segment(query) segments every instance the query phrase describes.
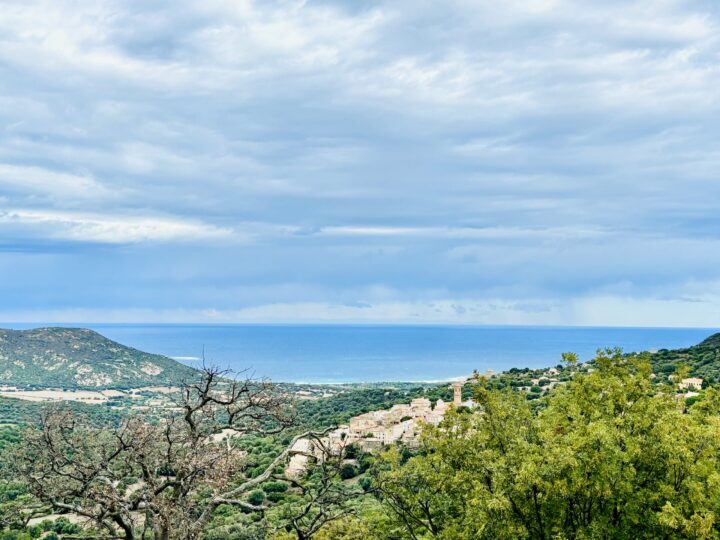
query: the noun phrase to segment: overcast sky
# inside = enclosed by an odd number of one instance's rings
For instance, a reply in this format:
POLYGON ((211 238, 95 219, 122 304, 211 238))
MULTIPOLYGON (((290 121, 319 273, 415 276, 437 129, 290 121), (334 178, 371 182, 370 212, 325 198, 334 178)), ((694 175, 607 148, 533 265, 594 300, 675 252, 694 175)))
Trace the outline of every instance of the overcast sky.
POLYGON ((22 322, 150 321, 161 322, 380 322, 688 326, 720 326, 720 2, 708 1, 642 0, 245 1, 241 0, 135 1, 4 0, 0 8, 0 320, 22 322))

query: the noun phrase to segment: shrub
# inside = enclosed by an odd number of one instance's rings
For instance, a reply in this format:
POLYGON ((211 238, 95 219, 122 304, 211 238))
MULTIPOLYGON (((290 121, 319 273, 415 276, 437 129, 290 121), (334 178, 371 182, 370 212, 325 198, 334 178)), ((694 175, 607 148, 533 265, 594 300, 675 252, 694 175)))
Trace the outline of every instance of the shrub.
POLYGON ((265 499, 265 492, 261 490, 252 491, 248 497, 248 503, 255 505, 259 505, 263 503, 265 499))
POLYGON ((272 481, 266 483, 262 485, 264 493, 282 493, 288 491, 288 486, 285 482, 277 481, 272 481))
POLYGON ((341 478, 345 480, 353 478, 358 474, 356 469, 354 465, 347 463, 341 466, 341 468, 339 473, 341 478))

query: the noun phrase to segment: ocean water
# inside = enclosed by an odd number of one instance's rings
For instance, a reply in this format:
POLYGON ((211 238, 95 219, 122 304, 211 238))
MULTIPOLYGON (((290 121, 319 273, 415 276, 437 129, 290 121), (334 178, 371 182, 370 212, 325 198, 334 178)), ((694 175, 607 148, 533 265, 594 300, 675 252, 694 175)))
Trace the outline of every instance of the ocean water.
MULTIPOLYGON (((189 365, 198 365, 204 353, 206 363, 237 371, 245 370, 257 377, 268 377, 275 381, 322 383, 389 381, 428 381, 445 380, 491 369, 500 371, 515 367, 544 367, 559 364, 562 352, 573 351, 583 360, 591 359, 599 347, 620 347, 627 351, 686 347, 697 343, 718 330, 691 328, 674 329, 652 328, 531 327, 505 326, 434 326, 264 325, 171 325, 149 324, 83 324, 118 342, 149 352, 170 356, 189 365)), ((4 323, 0 327, 19 329, 50 325, 4 323)))

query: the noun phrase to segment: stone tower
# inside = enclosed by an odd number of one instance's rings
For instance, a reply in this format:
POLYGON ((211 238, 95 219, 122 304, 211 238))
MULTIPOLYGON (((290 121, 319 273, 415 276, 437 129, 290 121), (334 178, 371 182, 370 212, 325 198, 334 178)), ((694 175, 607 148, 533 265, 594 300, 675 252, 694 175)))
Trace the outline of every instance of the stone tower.
POLYGON ((456 382, 452 384, 452 386, 454 392, 453 403, 455 407, 461 406, 462 402, 462 389, 465 383, 461 382, 456 382))

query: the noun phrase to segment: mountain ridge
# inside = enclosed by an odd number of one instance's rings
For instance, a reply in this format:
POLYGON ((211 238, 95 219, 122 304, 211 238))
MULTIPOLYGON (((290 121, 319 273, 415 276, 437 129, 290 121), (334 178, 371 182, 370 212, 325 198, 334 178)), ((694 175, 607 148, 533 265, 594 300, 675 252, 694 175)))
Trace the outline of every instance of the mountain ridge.
POLYGON ((720 331, 708 337, 698 344, 692 347, 699 348, 720 348, 720 331))
POLYGON ((175 384, 198 375, 198 371, 175 360, 161 355, 148 353, 115 342, 90 329, 82 328, 46 327, 26 330, 0 329, 0 385, 24 387, 80 389, 112 389, 133 388, 145 386, 175 384))

